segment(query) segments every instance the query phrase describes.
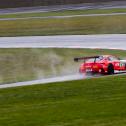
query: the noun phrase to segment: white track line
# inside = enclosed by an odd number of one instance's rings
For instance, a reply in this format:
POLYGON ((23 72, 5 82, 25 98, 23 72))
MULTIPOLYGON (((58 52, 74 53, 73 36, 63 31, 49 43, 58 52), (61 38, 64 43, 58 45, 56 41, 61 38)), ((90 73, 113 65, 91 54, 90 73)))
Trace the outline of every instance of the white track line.
POLYGON ((54 19, 67 18, 80 17, 88 17, 101 16, 109 16, 122 15, 126 15, 125 11, 124 13, 117 13, 103 14, 85 14, 77 15, 73 15, 59 16, 50 16, 36 17, 31 17, 17 18, 0 18, 0 21, 8 21, 11 20, 9 21, 16 20, 23 20, 36 19, 54 19))
POLYGON ((98 78, 112 76, 126 75, 126 73, 121 73, 119 74, 111 75, 103 76, 99 75, 89 76, 77 74, 73 75, 69 75, 56 77, 44 79, 35 80, 22 82, 18 82, 9 84, 2 84, 0 85, 0 89, 11 88, 16 87, 27 86, 34 85, 45 84, 57 82, 62 82, 75 80, 79 80, 93 78, 98 78))
POLYGON ((8 84, 4 84, 0 85, 0 88, 8 88, 13 87, 24 86, 33 85, 44 84, 56 82, 68 81, 73 80, 77 80, 86 78, 86 76, 83 76, 79 74, 74 74, 76 75, 69 75, 56 77, 44 79, 35 80, 31 81, 19 82, 8 84))

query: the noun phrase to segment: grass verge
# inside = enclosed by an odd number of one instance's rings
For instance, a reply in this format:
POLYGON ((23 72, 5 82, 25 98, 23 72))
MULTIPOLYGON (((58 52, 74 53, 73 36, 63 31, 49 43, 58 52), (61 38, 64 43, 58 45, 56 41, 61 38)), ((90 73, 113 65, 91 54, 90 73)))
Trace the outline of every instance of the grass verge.
POLYGON ((116 33, 126 33, 126 16, 124 15, 120 15, 116 16, 108 16, 82 17, 65 18, 61 19, 32 19, 22 20, 0 21, 0 36, 25 36, 42 35, 60 35, 83 34, 104 34, 109 33, 107 34, 116 33))
POLYGON ((12 126, 33 126, 37 125, 42 126, 95 126, 125 126, 126 124, 126 85, 125 86, 126 80, 126 76, 113 76, 111 77, 89 79, 78 81, 74 81, 42 85, 33 86, 16 88, 0 90, 0 109, 1 107, 0 116, 0 125, 3 126, 7 125, 12 126))
POLYGON ((126 56, 126 51, 114 50, 107 50, 79 49, 57 49, 54 48, 50 49, 0 49, 0 82, 1 84, 5 83, 9 83, 21 81, 25 81, 30 80, 43 78, 63 75, 72 74, 78 73, 78 69, 81 63, 74 63, 73 58, 79 56, 87 56, 103 54, 110 54, 125 58, 126 56))

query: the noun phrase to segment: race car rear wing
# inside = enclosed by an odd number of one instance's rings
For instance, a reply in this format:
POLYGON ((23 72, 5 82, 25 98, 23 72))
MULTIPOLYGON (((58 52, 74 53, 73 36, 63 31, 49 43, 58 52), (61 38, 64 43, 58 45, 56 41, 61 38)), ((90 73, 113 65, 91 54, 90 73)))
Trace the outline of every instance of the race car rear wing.
POLYGON ((92 56, 88 57, 84 57, 74 58, 74 61, 77 62, 81 60, 86 60, 87 59, 96 58, 94 59, 101 57, 99 56, 92 56))

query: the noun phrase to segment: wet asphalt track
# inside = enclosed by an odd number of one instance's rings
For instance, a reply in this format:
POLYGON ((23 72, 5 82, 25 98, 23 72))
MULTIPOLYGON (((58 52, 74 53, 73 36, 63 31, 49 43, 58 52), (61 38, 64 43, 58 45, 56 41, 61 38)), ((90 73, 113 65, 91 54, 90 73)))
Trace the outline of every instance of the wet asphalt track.
POLYGON ((97 4, 95 3, 88 3, 80 4, 64 5, 60 5, 50 6, 46 6, 30 7, 26 7, 14 8, 0 9, 0 14, 6 14, 21 13, 26 13, 41 12, 49 12, 54 11, 69 10, 79 10, 94 9, 103 9, 118 8, 126 8, 126 2, 125 0, 121 1, 123 0, 119 1, 107 2, 101 2, 97 4))
MULTIPOLYGON (((63 5, 47 6, 31 7, 12 8, 4 9, 0 9, 0 15, 6 14, 10 14, 25 13, 43 12, 59 11, 68 10, 80 10, 97 9, 102 9, 119 8, 126 8, 126 1, 115 1, 113 2, 102 2, 97 4, 95 3, 87 3, 81 4, 63 5)), ((50 19, 55 18, 53 19, 61 18, 65 18, 80 17, 89 16, 87 17, 96 16, 104 16, 121 15, 126 15, 126 13, 112 13, 110 14, 88 14, 74 15, 58 16, 50 16, 36 17, 32 17, 16 18, 0 18, 0 21, 6 21, 11 20, 9 21, 16 20, 22 20, 26 19, 24 20, 31 19, 50 19)))
POLYGON ((19 82, 7 84, 2 84, 0 85, 0 89, 9 88, 15 87, 28 86, 33 85, 46 84, 51 83, 53 84, 55 82, 62 82, 74 80, 80 80, 94 78, 98 78, 111 76, 126 75, 126 72, 121 72, 123 73, 117 73, 113 75, 84 75, 76 74, 63 76, 59 76, 55 77, 42 79, 36 80, 27 81, 23 82, 19 82))
POLYGON ((0 48, 100 48, 115 49, 119 49, 126 50, 126 34, 102 34, 98 35, 67 35, 49 36, 35 36, 17 37, 0 37, 0 48))
POLYGON ((4 84, 0 85, 0 89, 3 88, 7 88, 14 87, 23 86, 34 85, 38 84, 36 85, 40 84, 44 84, 56 82, 60 82, 73 80, 77 80, 87 78, 87 77, 82 75, 76 74, 72 75, 69 75, 56 77, 43 79, 28 81, 24 82, 20 82, 8 84, 4 84))
MULTIPOLYGON (((0 48, 53 48, 51 47, 56 48, 97 48, 116 49, 121 49, 126 50, 126 34, 107 34, 103 35, 81 35, 57 36, 45 36, 19 37, 4 37, 0 38, 0 48)), ((10 84, 6 84, 0 85, 0 88, 8 88, 13 87, 30 85, 43 84, 55 82, 59 82, 66 81, 83 79, 88 78, 92 78, 92 76, 85 76, 83 75, 76 74, 72 75, 69 75, 58 77, 49 78, 36 80, 23 82, 19 82, 10 84)), ((93 76, 94 77, 102 77, 98 75, 99 76, 93 76)), ((119 74, 115 74, 116 77, 119 74)), ((119 73, 122 74, 126 74, 124 73, 119 73)))

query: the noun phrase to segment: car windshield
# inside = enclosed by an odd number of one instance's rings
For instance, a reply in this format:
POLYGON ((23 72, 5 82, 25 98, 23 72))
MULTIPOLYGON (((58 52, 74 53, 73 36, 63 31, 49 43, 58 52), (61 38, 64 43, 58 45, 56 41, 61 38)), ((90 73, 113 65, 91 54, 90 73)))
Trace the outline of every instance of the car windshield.
POLYGON ((96 62, 103 60, 103 56, 98 57, 100 58, 96 58, 96 62))
POLYGON ((115 61, 120 59, 114 56, 110 56, 110 57, 107 58, 111 61, 115 61))

